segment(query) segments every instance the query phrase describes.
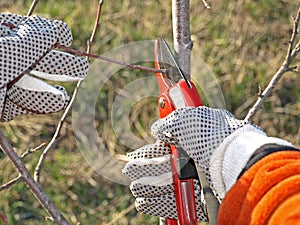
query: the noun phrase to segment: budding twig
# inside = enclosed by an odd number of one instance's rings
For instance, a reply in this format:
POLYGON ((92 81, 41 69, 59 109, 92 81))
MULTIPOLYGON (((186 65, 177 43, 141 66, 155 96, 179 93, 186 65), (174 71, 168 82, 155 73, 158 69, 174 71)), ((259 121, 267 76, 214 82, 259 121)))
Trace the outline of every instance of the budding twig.
MULTIPOLYGON (((148 72, 161 73, 166 73, 166 69, 159 69, 137 65, 131 64, 121 61, 107 57, 102 55, 92 54, 90 52, 90 48, 94 39, 97 29, 94 29, 92 33, 91 37, 88 41, 88 50, 85 52, 80 51, 69 47, 57 44, 54 45, 54 47, 68 52, 74 54, 78 56, 83 56, 89 58, 93 58, 98 59, 109 62, 127 67, 132 69, 148 71, 148 72)), ((16 28, 17 26, 13 24, 5 22, 1 24, 10 28, 16 28)), ((95 27, 99 27, 99 21, 95 23, 95 27)), ((43 57, 41 57, 35 64, 39 63, 40 61, 43 57)), ((104 0, 100 0, 100 5, 102 5, 104 0)), ((189 42, 190 46, 193 42, 189 42)), ((34 7, 34 3, 33 2, 32 7, 34 7)), ((30 67, 32 68, 35 66, 33 65, 30 67)), ((29 72, 31 71, 27 71, 25 72, 29 72)))
POLYGON ((286 56, 284 62, 274 75, 266 88, 263 92, 260 91, 259 97, 253 106, 248 112, 244 120, 249 121, 251 121, 258 110, 261 109, 264 103, 267 98, 272 92, 276 85, 283 75, 287 72, 295 71, 298 67, 291 66, 291 64, 300 51, 300 39, 296 44, 296 38, 298 34, 298 31, 300 19, 300 6, 299 8, 296 15, 293 19, 293 31, 290 39, 286 56))

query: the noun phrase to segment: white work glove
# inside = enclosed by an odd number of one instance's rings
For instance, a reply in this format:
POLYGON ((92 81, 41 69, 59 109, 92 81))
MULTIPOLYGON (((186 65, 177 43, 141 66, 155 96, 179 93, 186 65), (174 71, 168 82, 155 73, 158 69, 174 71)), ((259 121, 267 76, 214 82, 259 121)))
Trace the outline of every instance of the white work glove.
MULTIPOLYGON (((133 195, 136 199, 135 203, 138 210, 150 215, 159 216, 166 218, 173 218, 177 219, 176 203, 175 198, 172 175, 170 163, 170 151, 164 142, 158 141, 154 144, 145 146, 131 153, 127 154, 130 160, 125 166, 122 171, 127 177, 132 180, 130 187, 133 195)), ((208 219, 206 214, 205 203, 198 181, 195 180, 194 184, 195 188, 195 192, 197 213, 197 217, 199 221, 206 222, 208 219)))
MULTIPOLYGON (((132 180, 130 188, 136 200, 136 205, 137 209, 147 214, 156 215, 163 217, 177 218, 175 203, 174 192, 172 185, 169 148, 162 143, 169 143, 176 146, 182 146, 189 156, 203 169, 212 188, 217 197, 221 200, 226 192, 236 180, 252 153, 259 147, 267 143, 274 143, 285 144, 287 143, 279 139, 269 138, 257 127, 249 124, 242 120, 235 119, 233 115, 227 111, 222 109, 215 109, 204 107, 178 109, 165 118, 159 120, 151 126, 152 134, 158 141, 152 145, 145 146, 133 152, 128 154, 130 161, 127 163, 122 172, 132 180), (168 212, 176 213, 170 216, 168 212)), ((199 201, 201 191, 197 190, 198 196, 196 195, 198 215, 198 221, 205 220, 206 216, 203 201, 199 201)))
POLYGON ((0 114, 1 116, 0 121, 9 121, 18 115, 27 114, 42 114, 56 112, 65 108, 69 99, 66 91, 63 87, 55 85, 50 85, 43 81, 32 76, 33 75, 40 78, 57 81, 76 81, 84 78, 87 74, 88 64, 87 60, 61 51, 51 50, 57 44, 65 46, 70 46, 72 42, 72 35, 70 30, 64 22, 44 19, 37 16, 26 17, 10 14, 0 13, 0 114))

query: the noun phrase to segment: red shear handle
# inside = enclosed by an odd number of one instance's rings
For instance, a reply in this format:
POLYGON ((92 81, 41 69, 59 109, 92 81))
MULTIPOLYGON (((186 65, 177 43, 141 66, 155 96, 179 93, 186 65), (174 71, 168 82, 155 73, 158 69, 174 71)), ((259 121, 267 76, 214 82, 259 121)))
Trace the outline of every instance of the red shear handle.
MULTIPOLYGON (((167 69, 166 74, 158 73, 156 75, 159 87, 161 93, 159 99, 159 112, 161 118, 165 117, 175 110, 181 108, 189 106, 196 107, 203 105, 202 101, 197 90, 192 82, 187 81, 182 76, 181 71, 173 71, 173 70, 168 67, 168 63, 179 69, 179 68, 167 44, 164 40, 157 40, 155 43, 154 48, 155 68, 161 69, 160 65, 166 69, 167 69), (182 80, 171 80, 171 77, 176 74, 176 72, 180 72, 182 80), (173 73, 175 74, 168 74, 173 73)), ((188 176, 181 176, 179 177, 178 171, 181 175, 181 170, 184 166, 181 160, 185 158, 182 155, 183 150, 179 149, 171 145, 171 166, 173 178, 178 218, 180 225, 198 225, 197 218, 194 190, 194 180, 188 176)), ((167 225, 173 225, 178 224, 177 220, 167 218, 167 225)))
MULTIPOLYGON (((197 216, 196 205, 194 191, 194 182, 192 178, 186 179, 179 179, 178 170, 183 165, 178 165, 178 160, 180 157, 178 151, 175 146, 171 146, 171 165, 173 177, 175 194, 177 210, 178 214, 178 220, 180 224, 189 225, 198 225, 197 216)), ((177 108, 181 108, 187 106, 193 106, 195 107, 203 105, 200 97, 193 83, 191 82, 192 88, 189 88, 187 84, 183 79, 176 84, 169 88, 167 92, 161 94, 159 101, 160 116, 165 117, 177 108)), ((167 225, 173 225, 178 224, 177 220, 167 219, 167 225)))
POLYGON ((177 171, 179 165, 178 164, 177 159, 179 158, 178 154, 178 150, 173 146, 171 146, 171 165, 174 184, 175 195, 176 199, 178 215, 178 220, 180 224, 189 225, 194 225, 198 224, 196 211, 196 207, 194 191, 194 184, 193 179, 189 178, 190 179, 179 179, 179 177, 177 171))

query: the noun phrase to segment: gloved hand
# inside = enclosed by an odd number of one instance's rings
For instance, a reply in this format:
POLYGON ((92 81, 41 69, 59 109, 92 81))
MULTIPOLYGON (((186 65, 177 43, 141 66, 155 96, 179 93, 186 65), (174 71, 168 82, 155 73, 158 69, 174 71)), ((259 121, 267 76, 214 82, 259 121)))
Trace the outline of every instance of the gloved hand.
MULTIPOLYGON (((170 163, 170 149, 163 143, 168 143, 176 146, 180 145, 203 169, 209 175, 208 171, 210 158, 213 152, 220 144, 226 136, 230 135, 234 130, 246 124, 244 121, 237 120, 228 112, 224 110, 212 109, 205 107, 189 108, 180 109, 175 111, 165 118, 159 120, 151 126, 152 134, 158 141, 152 145, 145 146, 133 152, 128 154, 130 160, 123 169, 123 173, 132 180, 130 187, 133 194, 136 198, 136 205, 137 209, 147 214, 156 215, 171 218, 177 218, 176 206, 173 185, 170 163)), ((197 216, 199 221, 207 221, 205 202, 198 185, 195 193, 197 206, 197 216)))
MULTIPOLYGON (((122 171, 128 178, 132 180, 130 186, 133 196, 137 198, 135 202, 137 210, 138 210, 150 215, 159 216, 166 218, 173 218, 177 219, 177 215, 175 198, 172 175, 170 163, 170 148, 163 142, 158 140, 155 144, 145 146, 131 153, 127 154, 130 160, 125 166, 122 171)), ((198 220, 204 222, 208 220, 206 213, 204 197, 198 182, 195 180, 194 184, 196 201, 197 215, 198 220)))
MULTIPOLYGON (((224 197, 225 192, 233 185, 252 153, 261 145, 268 143, 278 143, 283 144, 282 140, 268 137, 257 127, 249 124, 245 121, 236 119, 232 114, 225 110, 221 109, 214 109, 206 107, 200 107, 196 108, 188 108, 178 109, 165 118, 159 120, 151 126, 152 134, 158 141, 154 144, 143 147, 133 152, 128 154, 130 160, 126 165, 122 171, 124 174, 132 180, 130 188, 136 200, 136 205, 137 209, 147 214, 158 215, 164 217, 170 217, 169 212, 172 212, 171 218, 177 218, 175 203, 175 199, 173 194, 171 173, 169 148, 163 143, 169 143, 176 146, 181 146, 195 162, 199 164, 204 171, 211 186, 213 191, 220 200, 224 197)), ((202 198, 200 191, 198 190, 196 195, 198 218, 200 222, 206 219, 205 203, 202 198), (199 197, 203 201, 198 201, 199 197)))
POLYGON ((65 46, 70 46, 72 42, 72 35, 70 30, 66 24, 60 21, 43 19, 37 16, 24 17, 17 15, 0 13, 0 114, 1 116, 0 121, 8 121, 19 115, 26 114, 40 114, 56 112, 66 107, 69 98, 66 91, 62 86, 50 85, 43 81, 32 76, 33 75, 44 79, 58 81, 76 81, 84 78, 87 74, 88 64, 87 60, 64 52, 53 50, 52 49, 56 43, 65 46))

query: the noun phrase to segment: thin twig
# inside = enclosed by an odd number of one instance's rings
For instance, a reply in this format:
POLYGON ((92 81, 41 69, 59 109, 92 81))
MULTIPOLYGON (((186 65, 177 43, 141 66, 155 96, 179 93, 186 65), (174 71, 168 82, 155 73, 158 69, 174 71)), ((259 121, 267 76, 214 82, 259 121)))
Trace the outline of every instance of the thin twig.
POLYGON ((49 213, 56 223, 60 225, 69 225, 69 223, 64 217, 61 213, 51 201, 49 197, 44 193, 39 183, 38 183, 33 179, 31 175, 22 161, 11 146, 10 144, 1 131, 0 132, 0 145, 2 149, 18 171, 23 180, 31 191, 36 197, 40 202, 45 210, 49 213))
POLYGON ((40 0, 34 0, 32 3, 32 4, 27 14, 27 16, 31 16, 35 8, 39 1, 40 0))
POLYGON ((109 62, 127 67, 133 69, 142 70, 150 72, 159 73, 164 73, 167 71, 164 69, 157 69, 149 67, 147 67, 139 65, 129 64, 125 62, 110 58, 106 57, 107 56, 92 54, 88 53, 79 51, 80 50, 72 49, 72 48, 56 44, 55 46, 60 49, 64 50, 79 56, 85 56, 89 58, 93 58, 98 59, 109 62))
POLYGON ((300 18, 300 6, 299 8, 296 17, 293 18, 294 23, 293 24, 293 29, 291 37, 289 43, 288 51, 287 53, 286 60, 285 60, 288 67, 290 65, 299 52, 300 50, 300 39, 296 45, 295 45, 297 34, 298 36, 298 30, 300 18))
MULTIPOLYGON (((121 61, 104 56, 103 55, 91 54, 89 48, 86 53, 69 47, 57 44, 56 43, 54 47, 55 47, 61 50, 63 50, 76 55, 79 56, 84 56, 88 58, 93 58, 98 59, 109 62, 127 67, 132 69, 148 71, 148 72, 161 73, 166 73, 166 69, 159 69, 137 65, 131 64, 121 61)), ((94 39, 96 29, 94 29, 94 30, 91 37, 88 41, 88 48, 92 45, 90 41, 94 39)), ((13 28, 17 27, 13 24, 7 23, 2 23, 2 25, 12 28, 13 28)), ((35 64, 30 67, 34 69, 34 65, 40 62, 40 60, 44 57, 42 57, 38 60, 37 60, 35 64)), ((29 73, 31 69, 26 71, 26 73, 29 73)), ((96 27, 96 25, 98 26, 100 24, 95 24, 96 27)), ((21 77, 22 76, 17 77, 20 79, 21 77)))
POLYGON ((210 5, 209 4, 206 0, 202 0, 203 3, 205 8, 207 9, 211 9, 210 5))
MULTIPOLYGON (((66 118, 69 114, 75 101, 78 92, 82 81, 78 81, 76 87, 74 91, 71 99, 62 116, 57 126, 55 133, 52 138, 51 140, 46 147, 41 155, 34 172, 34 178, 38 183, 40 180, 40 174, 42 167, 43 164, 49 152, 59 135, 66 118)), ((88 41, 87 53, 90 53, 91 49, 91 45, 94 39, 95 33, 96 33, 99 26, 100 17, 102 9, 103 1, 104 0, 100 0, 98 4, 98 8, 97 15, 94 28, 91 37, 88 41)))
POLYGON ((267 98, 272 92, 278 82, 285 73, 291 71, 296 71, 295 67, 291 67, 291 64, 300 51, 300 39, 296 45, 296 38, 298 34, 298 30, 300 18, 300 6, 297 13, 297 14, 294 19, 293 27, 293 31, 291 37, 289 41, 289 44, 286 56, 284 62, 274 75, 266 88, 263 92, 259 94, 259 96, 257 100, 253 106, 248 112, 244 120, 247 121, 251 121, 258 110, 261 109, 264 103, 267 98))
POLYGON ((4 190, 7 190, 8 189, 15 184, 19 182, 24 180, 22 176, 19 175, 19 176, 4 184, 0 187, 0 192, 4 190))
POLYGON ((43 143, 38 146, 37 147, 26 150, 21 156, 21 159, 23 159, 30 154, 34 153, 41 149, 41 148, 45 146, 45 143, 43 143))
POLYGON ((99 0, 97 13, 94 26, 90 39, 88 40, 87 47, 87 51, 85 52, 89 53, 91 52, 91 48, 96 34, 100 25, 100 18, 102 9, 103 1, 105 0, 99 0))

